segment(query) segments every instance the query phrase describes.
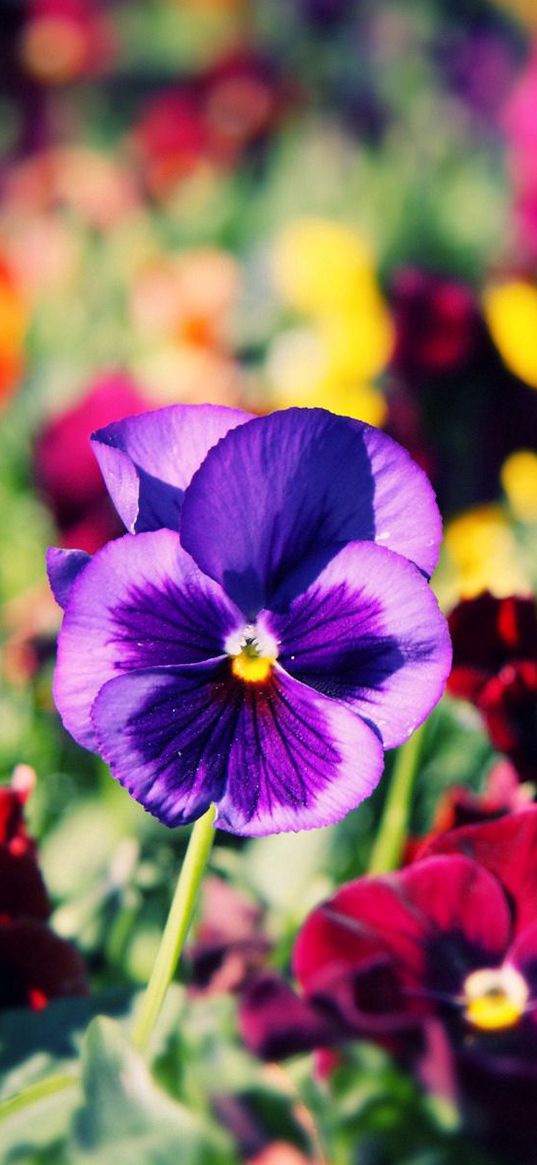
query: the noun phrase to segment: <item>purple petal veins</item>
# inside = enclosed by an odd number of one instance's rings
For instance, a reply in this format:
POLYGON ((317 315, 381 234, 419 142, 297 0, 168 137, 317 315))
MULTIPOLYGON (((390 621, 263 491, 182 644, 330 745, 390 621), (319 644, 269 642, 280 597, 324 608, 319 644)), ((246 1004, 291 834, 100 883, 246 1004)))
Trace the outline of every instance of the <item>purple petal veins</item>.
POLYGON ((440 526, 434 498, 423 474, 393 441, 365 425, 318 410, 294 410, 251 421, 246 414, 211 407, 177 406, 119 422, 94 435, 95 449, 115 504, 132 532, 106 546, 93 557, 51 551, 48 564, 54 593, 66 607, 59 645, 54 695, 66 727, 81 744, 102 754, 118 780, 157 818, 173 826, 193 821, 214 801, 220 827, 248 835, 322 826, 338 820, 370 793, 381 775, 383 749, 404 740, 438 700, 449 668, 450 649, 445 622, 424 577, 435 565, 440 526))

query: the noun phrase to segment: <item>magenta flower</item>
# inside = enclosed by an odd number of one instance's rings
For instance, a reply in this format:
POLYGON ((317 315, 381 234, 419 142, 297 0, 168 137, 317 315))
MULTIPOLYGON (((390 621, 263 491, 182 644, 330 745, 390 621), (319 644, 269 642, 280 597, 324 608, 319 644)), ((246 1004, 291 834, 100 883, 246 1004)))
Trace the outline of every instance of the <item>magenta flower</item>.
POLYGON ((370 793, 382 772, 383 749, 403 742, 439 699, 449 669, 450 649, 447 627, 425 578, 435 566, 441 524, 432 491, 422 472, 396 443, 371 427, 318 410, 290 410, 262 418, 212 406, 175 406, 113 424, 94 436, 94 448, 114 503, 131 533, 101 549, 92 560, 77 552, 49 552, 49 570, 54 593, 65 607, 54 693, 66 727, 81 744, 103 755, 116 778, 150 811, 170 827, 193 821, 216 802, 218 827, 246 835, 322 826, 338 820, 370 793))

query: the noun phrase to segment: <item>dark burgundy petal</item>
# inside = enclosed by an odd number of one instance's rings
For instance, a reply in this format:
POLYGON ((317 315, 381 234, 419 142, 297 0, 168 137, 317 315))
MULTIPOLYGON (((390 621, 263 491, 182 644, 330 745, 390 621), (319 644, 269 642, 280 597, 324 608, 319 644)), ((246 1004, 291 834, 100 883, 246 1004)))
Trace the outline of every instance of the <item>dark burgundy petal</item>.
POLYGON ((15 853, 5 844, 0 846, 0 925, 3 920, 23 916, 45 919, 50 915, 50 901, 40 871, 34 856, 30 852, 15 853))
POLYGON ((477 706, 484 716, 493 746, 511 758, 523 780, 537 781, 537 661, 514 661, 507 664, 481 688, 477 702, 477 706))
POLYGON ((331 1044, 340 1034, 339 1026, 333 1023, 312 1005, 297 995, 276 973, 267 972, 254 980, 243 994, 239 1011, 239 1023, 242 1036, 249 1049, 266 1060, 278 1059, 301 1052, 310 1051, 318 1047, 331 1044))
POLYGON ((486 680, 502 668, 504 664, 516 659, 537 659, 537 613, 532 599, 518 596, 511 596, 500 599, 486 592, 475 598, 462 601, 449 615, 449 624, 453 645, 453 668, 447 686, 453 695, 474 700, 478 697, 480 689, 486 680))
POLYGON ((362 878, 344 887, 328 902, 313 912, 302 929, 295 948, 294 965, 297 976, 309 996, 327 988, 330 981, 339 979, 345 972, 352 974, 369 965, 374 957, 389 956, 410 1014, 441 1006, 447 996, 459 995, 465 973, 477 966, 495 964, 503 955, 510 940, 511 922, 508 906, 499 883, 474 862, 458 857, 425 859, 395 874, 379 878, 362 878))
POLYGON ((518 932, 537 919, 537 806, 532 806, 524 811, 503 817, 498 820, 460 828, 432 839, 423 852, 425 856, 435 854, 464 854, 493 874, 505 889, 514 913, 514 924, 518 932))
POLYGON ((19 919, 0 926, 0 1009, 27 1006, 38 1010, 50 1000, 58 997, 84 995, 87 991, 87 980, 83 961, 73 945, 55 935, 45 923, 31 919, 19 919))

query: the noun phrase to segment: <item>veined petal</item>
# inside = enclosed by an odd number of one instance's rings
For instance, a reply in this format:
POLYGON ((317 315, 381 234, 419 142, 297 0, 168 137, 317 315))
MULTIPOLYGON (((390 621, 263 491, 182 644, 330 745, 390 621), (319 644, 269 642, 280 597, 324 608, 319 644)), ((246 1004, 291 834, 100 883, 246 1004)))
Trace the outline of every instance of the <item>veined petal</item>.
POLYGON ((440 517, 429 481, 403 448, 385 434, 355 420, 339 417, 320 409, 292 409, 255 419, 236 429, 208 453, 185 494, 181 531, 182 543, 203 570, 220 583, 250 618, 267 604, 281 580, 314 552, 325 550, 329 558, 341 544, 353 540, 376 541, 411 560, 428 575, 436 565, 441 529, 440 517))
POLYGON ((57 705, 65 725, 78 742, 89 748, 96 748, 96 741, 90 718, 90 709, 100 688, 116 675, 148 668, 193 663, 223 654, 225 637, 240 625, 241 617, 217 584, 202 574, 180 545, 178 535, 167 529, 133 536, 127 535, 103 547, 87 565, 72 588, 59 639, 54 691, 57 705))
POLYGON ((111 680, 101 690, 91 710, 99 748, 118 780, 149 810, 168 825, 175 826, 195 819, 213 801, 218 811, 215 825, 239 834, 251 835, 324 826, 341 818, 373 790, 382 770, 382 750, 379 740, 366 724, 344 707, 301 685, 276 668, 270 681, 263 685, 247 684, 234 678, 228 661, 216 660, 182 668, 156 669, 111 680))
POLYGON ((462 827, 443 833, 432 839, 422 851, 424 855, 463 853, 482 865, 498 879, 509 895, 513 907, 515 928, 517 933, 533 923, 537 916, 537 880, 535 874, 537 863, 537 806, 533 805, 516 814, 507 814, 499 819, 462 827))
POLYGON ((231 684, 226 683, 229 677, 228 661, 220 659, 182 668, 154 669, 117 677, 104 685, 93 704, 91 715, 100 751, 117 780, 150 812, 166 825, 174 827, 195 821, 222 795, 237 713, 231 684))
POLYGON ((46 556, 46 566, 49 583, 56 602, 62 609, 66 608, 70 593, 73 585, 81 572, 91 560, 91 556, 84 551, 55 548, 47 549, 46 556))
POLYGON ((471 969, 498 964, 510 941, 511 920, 507 902, 498 881, 485 870, 467 858, 456 855, 449 858, 427 858, 390 876, 358 879, 339 890, 334 897, 313 912, 300 932, 294 954, 295 973, 308 994, 325 989, 330 978, 337 979, 345 972, 355 973, 368 966, 375 955, 389 955, 402 989, 408 993, 410 1008, 428 993, 434 1011, 434 999, 447 994, 457 998, 465 976, 471 969))
MULTIPOLYGON (((266 614, 267 626, 280 645, 279 662, 293 676, 331 698, 342 700, 379 729, 385 748, 402 743, 438 702, 450 670, 451 650, 447 622, 439 610, 436 598, 418 570, 406 559, 372 543, 348 543, 320 572, 313 583, 301 594, 301 583, 292 574, 275 595, 274 606, 283 610, 266 614)), ((307 562, 294 575, 308 574, 307 562)))
POLYGON ((115 422, 92 434, 92 445, 111 498, 127 529, 132 533, 153 530, 165 527, 178 530, 183 493, 210 448, 231 429, 250 419, 250 413, 215 405, 173 405, 115 422))
POLYGON ((269 833, 316 828, 338 821, 372 792, 380 777, 383 765, 382 747, 375 733, 359 718, 338 702, 331 700, 300 683, 276 666, 270 683, 264 685, 246 684, 242 693, 241 706, 228 764, 225 792, 218 804, 217 826, 239 834, 257 836, 269 833))

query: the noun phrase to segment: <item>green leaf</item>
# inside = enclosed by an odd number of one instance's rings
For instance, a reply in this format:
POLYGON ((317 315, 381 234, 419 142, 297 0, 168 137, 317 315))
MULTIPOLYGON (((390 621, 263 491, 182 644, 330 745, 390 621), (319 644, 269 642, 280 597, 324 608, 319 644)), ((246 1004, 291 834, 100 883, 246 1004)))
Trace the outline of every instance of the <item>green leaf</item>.
POLYGON ((99 1017, 92 1022, 85 1037, 82 1058, 82 1074, 85 1103, 75 1117, 69 1159, 72 1165, 110 1165, 132 1165, 132 1161, 143 1161, 145 1165, 183 1165, 231 1165, 233 1158, 228 1142, 180 1104, 172 1100, 154 1084, 143 1058, 131 1047, 118 1025, 110 1019, 99 1017))

